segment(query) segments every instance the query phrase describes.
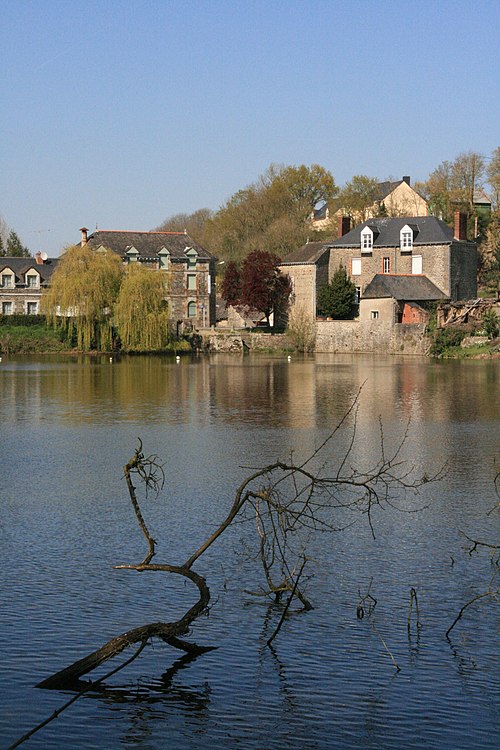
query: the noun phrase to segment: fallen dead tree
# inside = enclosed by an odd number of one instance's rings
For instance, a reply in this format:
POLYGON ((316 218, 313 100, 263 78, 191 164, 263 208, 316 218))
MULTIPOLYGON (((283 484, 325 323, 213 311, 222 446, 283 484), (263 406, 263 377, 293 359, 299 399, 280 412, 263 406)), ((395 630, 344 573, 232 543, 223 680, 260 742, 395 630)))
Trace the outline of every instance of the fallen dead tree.
POLYGON ((129 496, 138 524, 146 541, 148 551, 140 563, 116 565, 115 569, 142 573, 161 572, 183 577, 195 586, 199 597, 178 621, 148 623, 116 636, 91 653, 43 680, 37 687, 56 689, 66 689, 76 686, 81 678, 128 647, 158 639, 189 654, 197 655, 209 649, 184 639, 196 619, 208 610, 211 594, 204 577, 192 569, 204 553, 236 520, 255 523, 258 542, 258 552, 265 580, 258 593, 279 603, 286 596, 285 615, 294 599, 306 610, 312 607, 303 588, 301 577, 308 560, 307 547, 311 534, 317 531, 337 531, 362 518, 366 519, 373 533, 373 512, 387 504, 402 510, 402 502, 408 493, 415 495, 421 485, 437 478, 419 477, 400 458, 406 434, 391 455, 386 455, 382 428, 380 458, 368 471, 358 471, 349 466, 349 458, 356 442, 357 398, 340 423, 316 450, 302 463, 277 461, 252 473, 237 489, 233 503, 226 517, 219 526, 183 564, 151 563, 156 551, 156 542, 152 537, 142 514, 134 480, 140 480, 146 492, 161 492, 164 482, 163 470, 157 455, 144 456, 142 442, 123 469, 129 496), (339 432, 346 429, 351 430, 350 441, 344 455, 337 460, 335 472, 325 477, 314 465, 324 463, 323 457, 339 432), (342 511, 343 520, 340 525, 335 519, 336 510, 342 511))

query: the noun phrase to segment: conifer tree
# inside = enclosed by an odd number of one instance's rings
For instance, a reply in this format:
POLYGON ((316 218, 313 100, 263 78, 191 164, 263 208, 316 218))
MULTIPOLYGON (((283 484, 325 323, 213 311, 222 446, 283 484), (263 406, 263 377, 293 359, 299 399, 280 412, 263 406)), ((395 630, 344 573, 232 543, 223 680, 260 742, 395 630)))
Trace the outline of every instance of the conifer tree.
POLYGON ((334 274, 330 283, 325 285, 319 290, 317 304, 319 314, 338 319, 348 319, 352 317, 355 307, 354 303, 356 290, 355 284, 349 278, 344 267, 340 266, 334 274))
POLYGON ((7 241, 6 251, 6 255, 10 257, 30 257, 30 253, 28 249, 24 246, 22 244, 16 232, 12 230, 9 235, 7 241))

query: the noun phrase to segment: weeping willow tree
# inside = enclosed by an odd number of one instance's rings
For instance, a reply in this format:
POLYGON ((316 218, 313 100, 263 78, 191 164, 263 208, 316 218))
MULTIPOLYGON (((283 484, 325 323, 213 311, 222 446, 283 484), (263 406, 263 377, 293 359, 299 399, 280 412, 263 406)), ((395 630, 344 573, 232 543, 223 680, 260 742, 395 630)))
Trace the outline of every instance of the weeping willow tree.
POLYGON ((168 305, 165 299, 168 282, 168 276, 166 272, 153 271, 138 264, 132 264, 128 267, 121 286, 114 313, 114 321, 119 333, 123 350, 131 351, 157 351, 165 348, 169 341, 169 318, 168 305))
POLYGON ((87 247, 74 246, 67 249, 52 276, 50 288, 42 298, 41 305, 48 322, 52 322, 56 328, 62 329, 70 341, 76 340, 76 345, 80 350, 87 351, 91 349, 108 350, 113 347, 113 330, 111 314, 119 292, 124 273, 120 257, 111 251, 102 251, 96 252, 87 247))

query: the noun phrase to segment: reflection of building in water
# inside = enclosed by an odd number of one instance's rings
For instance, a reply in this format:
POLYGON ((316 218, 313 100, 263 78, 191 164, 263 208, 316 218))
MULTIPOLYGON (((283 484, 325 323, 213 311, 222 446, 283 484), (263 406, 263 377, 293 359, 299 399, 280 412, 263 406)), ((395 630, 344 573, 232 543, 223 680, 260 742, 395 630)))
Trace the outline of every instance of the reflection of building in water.
POLYGON ((1 413, 3 421, 39 423, 42 419, 46 406, 43 402, 42 384, 45 371, 38 366, 33 367, 15 362, 5 362, 1 364, 0 377, 0 391, 2 395, 2 402, 1 413))

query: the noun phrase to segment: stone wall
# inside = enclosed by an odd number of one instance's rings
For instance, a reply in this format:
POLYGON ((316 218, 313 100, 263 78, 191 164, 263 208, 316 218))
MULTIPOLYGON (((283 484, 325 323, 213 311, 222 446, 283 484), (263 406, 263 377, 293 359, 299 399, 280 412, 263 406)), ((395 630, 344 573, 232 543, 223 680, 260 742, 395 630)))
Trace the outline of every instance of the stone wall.
MULTIPOLYGON (((364 322, 354 321, 318 321, 316 325, 316 352, 339 352, 354 353, 359 352, 385 354, 412 354, 425 355, 430 344, 424 335, 425 325, 421 324, 415 325, 398 324, 394 325, 377 321, 364 322)), ((251 351, 288 350, 292 347, 286 334, 278 334, 220 331, 214 330, 209 332, 201 332, 203 350, 211 352, 238 352, 251 351)))
POLYGON ((424 335, 425 325, 421 324, 415 325, 393 324, 376 321, 318 321, 316 328, 316 352, 356 352, 390 354, 426 354, 429 346, 429 342, 424 335))

